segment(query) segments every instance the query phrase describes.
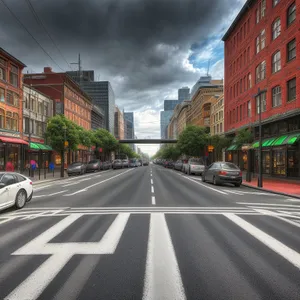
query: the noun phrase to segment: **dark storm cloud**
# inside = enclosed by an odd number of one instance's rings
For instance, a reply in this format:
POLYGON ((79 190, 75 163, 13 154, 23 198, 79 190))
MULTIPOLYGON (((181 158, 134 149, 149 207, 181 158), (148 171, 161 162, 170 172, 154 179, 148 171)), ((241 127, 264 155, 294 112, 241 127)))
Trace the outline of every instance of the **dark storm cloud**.
MULTIPOLYGON (((196 50, 207 45, 207 38, 215 31, 222 27, 222 20, 228 16, 240 1, 235 0, 73 0, 30 0, 37 13, 69 62, 74 62, 77 58, 77 53, 81 53, 84 69, 95 69, 97 73, 101 75, 101 80, 109 79, 112 83, 118 101, 125 105, 127 99, 131 109, 137 109, 156 101, 158 95, 162 95, 159 89, 166 89, 167 85, 180 87, 184 83, 198 80, 198 75, 182 67, 183 53, 187 58, 189 49, 196 50), (118 80, 112 81, 117 76, 118 80)), ((37 72, 41 71, 44 65, 52 65, 56 71, 60 71, 12 17, 0 2, 0 45, 28 65, 32 69, 37 72)), ((67 70, 67 65, 63 60, 56 49, 32 15, 25 0, 5 0, 8 5, 61 67, 67 70)))

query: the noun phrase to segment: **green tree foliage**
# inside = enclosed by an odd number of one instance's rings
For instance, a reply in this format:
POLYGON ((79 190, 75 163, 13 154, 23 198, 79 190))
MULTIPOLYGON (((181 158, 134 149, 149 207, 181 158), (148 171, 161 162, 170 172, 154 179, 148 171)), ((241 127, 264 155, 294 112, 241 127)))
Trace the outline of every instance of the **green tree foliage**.
POLYGON ((119 144, 118 146, 118 150, 117 150, 120 154, 124 154, 125 155, 129 158, 136 158, 137 155, 128 144, 119 144))
POLYGON ((222 160, 222 149, 229 147, 229 146, 231 143, 231 139, 228 138, 223 136, 217 135, 215 135, 209 138, 209 142, 213 147, 214 145, 214 150, 215 160, 222 160))
POLYGON ((165 159, 174 160, 174 161, 178 159, 181 154, 181 153, 180 149, 176 146, 172 145, 163 145, 165 146, 161 147, 153 157, 154 159, 156 158, 160 158, 165 159))
POLYGON ((181 153, 190 156, 200 156, 204 155, 205 148, 208 144, 208 135, 204 127, 197 126, 193 125, 188 125, 180 135, 178 141, 178 147, 181 153))
POLYGON ((250 143, 253 142, 253 135, 251 131, 246 128, 244 129, 240 129, 237 133, 236 137, 234 139, 234 143, 239 147, 240 147, 244 144, 250 143))
POLYGON ((53 149, 60 153, 64 152, 64 142, 65 140, 69 143, 68 148, 72 150, 76 150, 80 142, 77 126, 76 124, 69 120, 63 115, 56 115, 48 120, 45 135, 53 149))

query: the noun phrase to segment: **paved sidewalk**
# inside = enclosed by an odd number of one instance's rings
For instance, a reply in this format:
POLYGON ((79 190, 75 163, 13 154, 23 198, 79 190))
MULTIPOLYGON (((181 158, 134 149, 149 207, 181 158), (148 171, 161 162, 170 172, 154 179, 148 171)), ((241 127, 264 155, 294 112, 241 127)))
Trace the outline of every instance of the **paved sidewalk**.
MULTIPOLYGON (((262 189, 276 193, 288 195, 298 197, 300 198, 300 180, 292 180, 272 178, 263 178, 263 187, 262 189)), ((244 177, 243 184, 243 185, 251 187, 257 188, 257 177, 253 177, 255 178, 252 178, 251 182, 247 182, 244 177)))
MULTIPOLYGON (((25 176, 30 178, 34 184, 39 184, 53 181, 58 180, 61 178, 60 175, 60 169, 56 169, 53 175, 53 171, 49 173, 47 169, 46 174, 46 179, 45 177, 44 170, 41 170, 39 178, 39 172, 37 169, 34 173, 34 176, 29 177, 29 171, 27 170, 21 173, 22 174, 25 176)), ((65 171, 65 177, 63 178, 68 178, 68 176, 65 171)))

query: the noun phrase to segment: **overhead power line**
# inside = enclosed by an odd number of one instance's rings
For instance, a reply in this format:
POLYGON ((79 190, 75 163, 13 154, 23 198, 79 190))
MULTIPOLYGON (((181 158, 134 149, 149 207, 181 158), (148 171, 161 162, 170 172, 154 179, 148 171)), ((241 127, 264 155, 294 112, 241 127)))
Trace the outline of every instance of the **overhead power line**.
POLYGON ((51 60, 58 68, 64 72, 64 71, 56 62, 50 55, 37 40, 31 33, 27 28, 14 13, 8 6, 4 0, 0 0, 7 9, 11 14, 17 21, 26 31, 38 45, 42 50, 51 60))
POLYGON ((49 38, 52 42, 54 46, 55 46, 57 50, 60 54, 63 59, 71 70, 72 70, 72 68, 70 64, 68 62, 63 54, 54 40, 48 31, 46 27, 42 21, 39 17, 32 4, 30 0, 24 0, 26 1, 28 6, 35 18, 38 24, 42 27, 49 38))

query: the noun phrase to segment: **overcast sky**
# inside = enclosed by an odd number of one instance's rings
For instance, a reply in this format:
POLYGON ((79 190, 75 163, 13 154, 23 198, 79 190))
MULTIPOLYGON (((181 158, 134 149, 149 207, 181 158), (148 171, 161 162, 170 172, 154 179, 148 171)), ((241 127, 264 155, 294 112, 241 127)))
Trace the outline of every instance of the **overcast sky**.
MULTIPOLYGON (((134 111, 136 135, 141 138, 147 137, 160 138, 159 112, 163 107, 163 100, 168 99, 177 99, 177 90, 185 85, 190 87, 205 73, 210 59, 210 74, 215 78, 223 78, 223 43, 220 39, 246 0, 50 0, 0 0, 0 46, 26 64, 28 72, 42 72, 44 66, 51 66, 54 71, 70 70, 70 62, 76 62, 80 52, 84 69, 94 69, 98 80, 109 80, 113 86, 118 106, 126 111, 134 111), (3 5, 4 1, 46 51, 52 59, 47 56, 34 40, 3 5), (35 18, 30 3, 54 41, 55 45, 35 18)), ((153 154, 158 146, 141 146, 143 151, 153 154)), ((71 66, 75 71, 76 65, 71 66)))

